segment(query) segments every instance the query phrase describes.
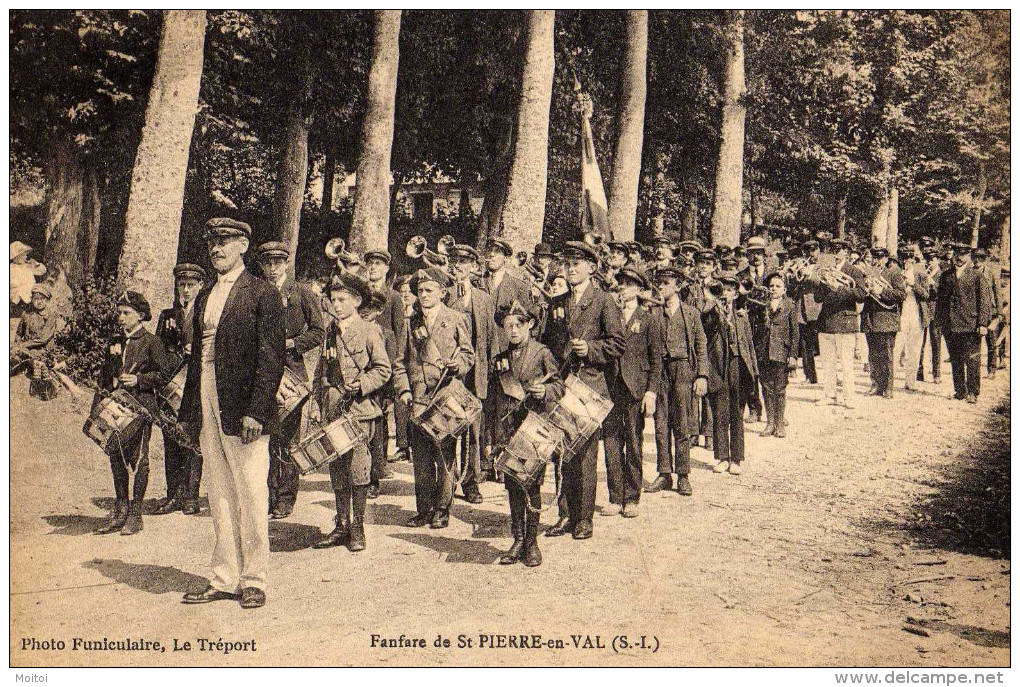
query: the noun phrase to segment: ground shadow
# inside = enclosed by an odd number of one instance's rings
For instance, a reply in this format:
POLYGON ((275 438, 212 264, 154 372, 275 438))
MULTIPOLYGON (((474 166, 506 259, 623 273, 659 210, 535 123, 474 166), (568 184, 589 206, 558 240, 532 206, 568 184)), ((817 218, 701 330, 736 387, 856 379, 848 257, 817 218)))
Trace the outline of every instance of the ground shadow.
POLYGON ((457 508, 451 510, 451 516, 471 525, 472 529, 471 537, 475 539, 506 538, 511 536, 509 526, 509 513, 496 513, 486 510, 470 508, 457 508))
POLYGON ((183 593, 203 589, 208 583, 206 578, 179 570, 173 567, 148 564, 128 563, 118 559, 94 559, 83 563, 82 567, 99 572, 106 577, 119 583, 125 584, 135 589, 151 594, 183 593))
POLYGON ((445 563, 469 563, 481 565, 492 565, 504 552, 485 541, 431 535, 422 533, 394 533, 387 536, 420 546, 441 553, 446 553, 445 563))
POLYGON ((400 526, 406 525, 407 521, 416 514, 414 511, 401 508, 401 506, 393 504, 371 503, 368 506, 366 516, 366 522, 373 525, 400 526))
POLYGON ((910 624, 938 631, 948 632, 979 646, 991 648, 1010 648, 1010 632, 1006 631, 991 630, 977 626, 956 624, 937 619, 911 619, 910 624))
POLYGON ((929 486, 934 487, 934 493, 921 496, 914 505, 912 522, 879 521, 877 527, 905 530, 923 546, 996 559, 1008 559, 1011 553, 1010 502, 1010 400, 1008 396, 988 413, 980 430, 929 486))
POLYGON ((42 517, 46 523, 54 528, 48 535, 77 536, 91 534, 103 526, 109 521, 108 517, 81 515, 51 515, 42 517))
POLYGON ((277 520, 269 522, 270 552, 292 552, 307 549, 322 538, 322 533, 319 527, 305 524, 277 520))

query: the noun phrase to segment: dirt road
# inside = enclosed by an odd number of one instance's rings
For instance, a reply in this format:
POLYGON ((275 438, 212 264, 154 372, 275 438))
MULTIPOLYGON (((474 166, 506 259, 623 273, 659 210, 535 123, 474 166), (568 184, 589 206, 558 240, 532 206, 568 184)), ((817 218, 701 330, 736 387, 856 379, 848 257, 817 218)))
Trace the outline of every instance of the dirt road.
MULTIPOLYGON (((981 456, 966 455, 1008 392, 1008 373, 993 381, 986 380, 977 406, 950 400, 948 382, 919 394, 898 393, 894 400, 862 398, 856 410, 813 405, 822 390, 795 382, 789 389, 790 436, 784 440, 757 437, 762 425, 748 427, 746 472, 739 477, 712 474, 708 452, 694 449, 693 499, 672 493, 644 495, 640 518, 597 517, 592 541, 540 538, 545 564, 536 569, 495 564, 509 540, 506 494, 501 485, 485 483, 480 507, 457 500, 449 528, 440 532, 402 527, 414 507, 409 463, 397 464, 397 475, 369 507, 369 549, 361 554, 308 548, 330 523, 333 505, 327 475, 305 477, 293 517, 270 524, 272 544, 269 604, 256 612, 225 602, 196 607, 178 603, 183 592, 204 587, 213 530, 208 516, 146 516, 144 533, 131 537, 91 535, 111 501, 108 461, 80 432, 83 416, 63 398, 45 404, 29 397, 23 378, 11 381, 11 664, 16 665, 719 665, 1009 665, 1009 553, 933 547, 914 527, 925 504, 939 497, 947 472, 981 456), (87 651, 72 648, 74 638, 159 640, 166 651, 87 651), (541 634, 541 648, 477 648, 511 641, 489 635, 528 635, 529 646, 541 634), (426 648, 373 648, 373 635, 405 645, 424 641, 426 648), (218 639, 255 642, 254 649, 225 652, 218 639), (66 642, 63 650, 40 648, 46 639, 66 642), (450 640, 450 647, 434 646, 438 635, 450 640)), ((160 441, 155 439, 150 498, 164 493, 160 441)), ((606 500, 604 476, 600 478, 599 505, 606 500)), ((646 480, 654 475, 654 461, 645 462, 646 480)))

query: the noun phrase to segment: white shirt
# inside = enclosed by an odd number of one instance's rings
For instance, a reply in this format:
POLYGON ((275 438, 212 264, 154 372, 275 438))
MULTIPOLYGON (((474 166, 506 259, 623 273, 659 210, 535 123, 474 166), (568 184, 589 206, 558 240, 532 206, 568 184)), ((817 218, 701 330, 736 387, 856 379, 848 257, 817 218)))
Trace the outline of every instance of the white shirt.
POLYGON ((435 306, 431 308, 421 308, 426 327, 431 331, 439 308, 435 306))
POLYGON ((675 316, 679 312, 681 304, 681 300, 677 297, 678 298, 668 300, 665 305, 666 307, 666 311, 671 318, 675 316))
POLYGON ((572 305, 576 306, 580 302, 590 283, 590 279, 588 279, 573 288, 572 298, 573 297, 572 305))
POLYGON ((203 323, 204 329, 215 329, 221 317, 228 296, 235 283, 245 268, 243 262, 239 261, 237 266, 225 274, 218 274, 217 279, 208 296, 204 313, 203 323))
POLYGON ((638 303, 636 298, 623 304, 623 306, 621 310, 624 324, 628 323, 636 310, 638 303))
POLYGON ((505 274, 505 267, 499 270, 492 273, 490 277, 491 288, 494 293, 500 286, 505 274))

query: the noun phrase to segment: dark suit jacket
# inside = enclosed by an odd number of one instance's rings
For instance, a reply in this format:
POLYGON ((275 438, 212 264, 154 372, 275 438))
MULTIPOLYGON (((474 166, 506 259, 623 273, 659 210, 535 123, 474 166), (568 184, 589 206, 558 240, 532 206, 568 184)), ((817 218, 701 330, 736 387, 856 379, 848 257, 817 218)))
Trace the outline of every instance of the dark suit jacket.
POLYGON ((325 334, 324 321, 319 300, 309 287, 287 278, 280 290, 284 308, 285 339, 292 339, 295 347, 286 349, 284 359, 285 365, 302 379, 307 379, 307 371, 304 360, 304 354, 322 344, 325 334))
POLYGON ((539 412, 549 409, 563 394, 564 387, 553 355, 545 346, 531 339, 523 347, 519 355, 514 355, 509 349, 492 361, 493 375, 497 383, 493 384, 492 395, 496 421, 493 428, 494 445, 504 445, 518 428, 529 410, 539 412), (521 394, 530 385, 547 377, 545 399, 539 400, 527 395, 522 399, 521 394), (499 370, 498 361, 504 358, 511 362, 508 370, 499 370))
POLYGON ((156 328, 155 335, 160 338, 167 352, 173 355, 180 361, 187 357, 187 351, 193 340, 193 319, 186 317, 184 309, 178 304, 173 307, 162 310, 159 316, 156 328))
POLYGON ((470 297, 470 309, 465 311, 461 302, 452 302, 450 307, 464 316, 466 320, 476 358, 476 363, 470 375, 474 393, 481 399, 488 398, 489 368, 488 362, 502 351, 500 335, 496 330, 494 318, 495 314, 491 297, 480 288, 472 286, 470 297))
POLYGON ((138 379, 137 386, 127 389, 141 404, 151 411, 156 409, 155 391, 161 388, 168 382, 176 367, 174 357, 167 352, 161 340, 143 327, 128 337, 120 333, 112 337, 107 346, 100 375, 100 384, 102 389, 109 391, 117 389, 117 379, 122 373, 136 375, 138 379))
MULTIPOLYGON (((285 344, 284 309, 279 290, 245 270, 240 275, 228 295, 216 332, 216 353, 215 362, 217 390, 221 424, 225 433, 231 436, 240 436, 242 418, 248 416, 263 424, 263 433, 275 432, 277 421, 277 406, 276 395, 283 373, 285 344)), ((189 366, 179 419, 200 426, 202 419, 200 385, 204 310, 213 282, 206 286, 196 299, 193 324, 194 336, 192 355, 195 364, 189 366)))
MULTIPOLYGON (((863 276, 859 269, 845 264, 842 271, 854 277, 857 283, 854 287, 841 287, 833 289, 812 278, 806 279, 804 284, 813 290, 814 299, 821 303, 818 319, 818 332, 829 334, 856 333, 860 331, 857 304, 864 302, 866 295, 861 286, 863 276)), ((808 314, 804 313, 805 320, 810 321, 808 314)))
POLYGON ((569 292, 550 300, 549 314, 541 342, 550 349, 560 365, 570 356, 570 368, 580 380, 608 399, 608 378, 612 373, 614 361, 622 355, 625 347, 621 313, 613 298, 598 288, 592 280, 587 287, 577 308, 572 305, 573 294, 569 292), (570 352, 569 342, 572 338, 586 340, 589 349, 587 357, 579 361, 570 352))
POLYGON ((800 336, 797 309, 791 298, 783 298, 778 309, 773 312, 770 305, 764 308, 766 336, 763 340, 763 350, 758 351, 762 359, 777 362, 786 362, 789 358, 798 356, 800 336))
POLYGON ((944 332, 967 332, 976 333, 979 327, 987 326, 993 316, 989 293, 989 288, 984 277, 970 265, 964 268, 961 278, 957 278, 955 266, 949 265, 943 272, 939 281, 936 315, 944 332))
POLYGON ((865 333, 890 333, 899 331, 902 309, 902 304, 907 295, 907 285, 902 270, 894 266, 881 269, 880 274, 889 283, 889 287, 884 289, 880 295, 880 300, 884 303, 893 307, 888 309, 878 305, 872 297, 868 296, 865 301, 861 313, 861 331, 865 333))
POLYGON ((405 341, 397 347, 400 351, 393 361, 392 375, 394 387, 398 396, 405 391, 411 391, 415 413, 421 412, 429 401, 429 396, 437 387, 447 362, 452 360, 457 362, 456 378, 464 378, 476 361, 465 316, 440 303, 431 331, 426 330, 422 313, 417 309, 405 326, 405 341))
POLYGON ((662 376, 663 354, 665 344, 662 317, 639 305, 624 326, 625 349, 614 368, 614 376, 611 388, 614 396, 627 395, 631 401, 640 400, 645 393, 657 394, 662 376))
POLYGON ((492 298, 495 312, 508 309, 515 300, 525 307, 529 307, 533 301, 530 286, 520 279, 512 275, 507 270, 497 289, 492 288, 491 278, 486 279, 486 290, 492 298))
MULTIPOLYGON (((729 332, 718 307, 713 306, 701 316, 707 340, 707 355, 709 362, 708 389, 710 393, 718 393, 723 387, 723 372, 728 354, 729 342, 729 332)), ((750 325, 745 311, 736 309, 733 320, 740 362, 751 376, 758 377, 757 363, 753 345, 750 325)))

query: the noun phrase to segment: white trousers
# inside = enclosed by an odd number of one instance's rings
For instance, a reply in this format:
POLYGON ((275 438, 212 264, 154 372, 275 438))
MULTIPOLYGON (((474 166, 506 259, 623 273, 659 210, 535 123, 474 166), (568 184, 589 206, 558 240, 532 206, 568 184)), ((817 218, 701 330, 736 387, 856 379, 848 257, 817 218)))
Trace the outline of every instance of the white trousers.
POLYGON ((819 333, 819 340, 820 356, 824 370, 823 381, 824 395, 835 400, 837 396, 837 380, 841 381, 844 397, 848 401, 855 397, 854 380, 854 353, 857 337, 856 333, 833 334, 819 333))
POLYGON ((269 553, 268 508, 269 436, 264 435, 252 443, 244 444, 239 437, 225 435, 222 430, 216 387, 215 368, 211 365, 203 365, 201 377, 202 429, 200 435, 200 445, 203 456, 203 469, 214 529, 215 541, 211 564, 212 570, 211 585, 218 590, 235 593, 247 586, 266 590, 269 553))
POLYGON ((924 332, 922 328, 918 311, 916 307, 908 308, 905 304, 901 319, 900 330, 895 341, 893 353, 892 368, 892 374, 894 380, 896 369, 903 369, 906 389, 917 389, 917 373, 918 365, 921 361, 921 352, 924 332))

